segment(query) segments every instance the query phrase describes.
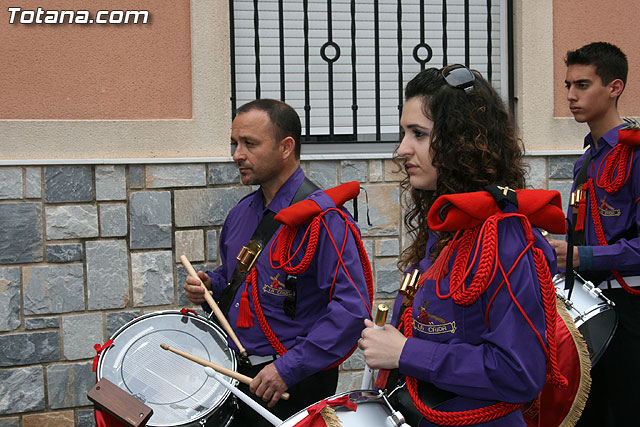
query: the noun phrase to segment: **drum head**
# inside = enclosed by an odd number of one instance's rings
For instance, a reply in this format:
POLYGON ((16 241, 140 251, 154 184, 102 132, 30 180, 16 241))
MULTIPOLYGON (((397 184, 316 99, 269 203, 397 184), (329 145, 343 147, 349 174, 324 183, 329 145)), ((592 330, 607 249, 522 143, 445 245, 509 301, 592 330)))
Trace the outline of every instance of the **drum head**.
MULTIPOLYGON (((182 314, 176 311, 152 313, 136 318, 117 331, 112 338, 115 343, 101 354, 98 367, 98 379, 106 378, 152 408, 154 412, 147 425, 154 426, 173 426, 187 424, 204 418, 226 400, 230 392, 214 379, 206 375, 202 366, 160 347, 162 343, 233 370, 237 369, 235 355, 228 347, 224 333, 216 326, 202 317, 182 314)), ((228 378, 229 382, 235 384, 235 380, 228 378)))

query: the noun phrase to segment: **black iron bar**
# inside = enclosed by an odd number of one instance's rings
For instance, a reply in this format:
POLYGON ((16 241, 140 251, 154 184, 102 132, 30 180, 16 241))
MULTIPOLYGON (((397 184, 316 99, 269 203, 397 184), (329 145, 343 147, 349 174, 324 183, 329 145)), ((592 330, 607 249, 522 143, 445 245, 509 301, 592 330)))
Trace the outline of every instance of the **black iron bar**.
POLYGON ((352 107, 351 105, 352 113, 352 130, 354 138, 357 142, 358 128, 358 117, 357 80, 356 65, 357 61, 356 48, 356 4, 355 0, 351 0, 351 5, 350 9, 351 17, 351 64, 352 86, 352 107))
POLYGON ((286 102, 285 93, 286 95, 285 86, 285 62, 284 45, 285 41, 284 36, 284 19, 283 4, 283 0, 278 0, 279 24, 279 44, 280 66, 280 97, 281 101, 286 102))
POLYGON ((259 19, 258 0, 254 0, 254 41, 255 63, 255 76, 256 80, 255 93, 255 98, 259 100, 261 96, 260 77, 260 51, 259 28, 259 19))

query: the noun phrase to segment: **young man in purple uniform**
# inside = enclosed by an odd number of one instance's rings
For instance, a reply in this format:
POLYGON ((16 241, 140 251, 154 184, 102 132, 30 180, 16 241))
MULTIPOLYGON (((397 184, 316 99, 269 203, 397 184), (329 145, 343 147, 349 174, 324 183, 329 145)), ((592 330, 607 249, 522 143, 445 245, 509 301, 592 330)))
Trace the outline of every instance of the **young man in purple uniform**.
MULTIPOLYGON (((239 386, 283 420, 310 405, 335 393, 338 376, 338 364, 354 347, 362 329, 363 319, 370 317, 370 305, 363 266, 353 233, 345 232, 345 220, 337 211, 331 211, 324 215, 313 259, 306 271, 296 275, 289 274, 272 262, 272 243, 278 231, 265 244, 248 277, 231 296, 228 319, 239 340, 248 352, 252 368, 241 367, 240 372, 254 378, 249 387, 239 386), (281 356, 267 336, 272 332, 287 351, 281 356), (249 309, 254 320, 248 322, 242 308, 243 303, 249 309), (285 390, 292 396, 289 400, 279 399, 285 390), (262 314, 268 326, 267 330, 258 320, 262 314)), ((264 215, 277 213, 290 206, 305 181, 305 175, 300 166, 300 120, 296 112, 284 102, 263 99, 251 102, 239 108, 232 124, 231 141, 233 159, 237 163, 243 184, 261 186, 237 204, 230 212, 220 233, 220 266, 213 272, 197 272, 215 299, 219 298, 231 280, 237 263, 236 257, 252 236, 264 215)), ((236 426, 271 426, 268 422, 248 407, 241 407, 234 420, 236 426)), ((184 287, 189 300, 197 304, 204 304, 203 291, 194 278, 187 278, 184 287)), ((327 195, 312 188, 301 197, 313 200, 324 209, 336 207, 327 195)), ((309 224, 300 226, 292 247, 297 248, 309 224)), ((291 264, 297 265, 308 247, 307 239, 291 264)), ((342 208, 349 221, 353 222, 351 216, 342 208)), ((238 350, 230 339, 229 346, 238 350)))
MULTIPOLYGON (((591 371, 593 381, 588 401, 578 426, 624 426, 637 424, 636 406, 640 399, 640 365, 637 360, 640 350, 640 240, 638 232, 640 221, 638 201, 640 197, 640 154, 638 146, 628 146, 624 140, 627 131, 618 111, 617 104, 626 84, 628 68, 627 58, 619 48, 609 43, 595 42, 568 53, 566 59, 567 70, 565 83, 568 90, 567 101, 576 121, 588 124, 590 131, 584 141, 585 152, 575 164, 573 189, 575 205, 568 208, 568 217, 577 232, 573 234, 574 247, 571 260, 575 271, 601 288, 605 296, 614 301, 619 323, 614 336, 604 354, 591 371)), ((551 241, 558 255, 558 265, 565 265, 567 258, 567 241, 551 241)))

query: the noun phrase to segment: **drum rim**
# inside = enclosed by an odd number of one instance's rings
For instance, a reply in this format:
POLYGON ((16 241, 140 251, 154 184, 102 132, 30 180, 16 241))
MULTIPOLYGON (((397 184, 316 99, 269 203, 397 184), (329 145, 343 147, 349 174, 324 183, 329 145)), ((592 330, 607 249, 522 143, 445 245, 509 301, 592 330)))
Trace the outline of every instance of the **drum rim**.
MULTIPOLYGON (((578 328, 586 323, 598 315, 604 312, 611 310, 616 314, 616 320, 617 318, 617 313, 614 308, 605 302, 588 307, 588 311, 583 314, 581 313, 577 321, 574 317, 574 323, 578 328)), ((613 331, 616 327, 617 321, 613 321, 613 331)), ((567 309, 568 313, 572 310, 567 309)))
MULTIPOLYGON (((184 313, 179 310, 174 309, 172 310, 162 310, 146 313, 136 317, 127 322, 118 329, 109 339, 114 340, 123 332, 129 328, 134 324, 146 319, 146 318, 164 315, 173 315, 188 316, 205 324, 211 327, 221 335, 226 341, 227 335, 221 327, 205 316, 188 312, 184 313)), ((222 390, 222 398, 217 406, 212 407, 207 410, 200 413, 198 418, 182 421, 178 424, 165 423, 157 425, 147 422, 147 426, 156 427, 164 426, 168 427, 179 426, 185 426, 200 420, 207 420, 230 399, 231 391, 227 389, 222 390)), ((108 352, 111 347, 111 345, 102 351, 99 356, 96 368, 96 381, 102 379, 103 358, 108 352)), ((237 370, 237 359, 234 351, 230 348, 230 353, 232 366, 232 370, 237 370)), ((238 380, 232 380, 232 385, 237 385, 238 380)))

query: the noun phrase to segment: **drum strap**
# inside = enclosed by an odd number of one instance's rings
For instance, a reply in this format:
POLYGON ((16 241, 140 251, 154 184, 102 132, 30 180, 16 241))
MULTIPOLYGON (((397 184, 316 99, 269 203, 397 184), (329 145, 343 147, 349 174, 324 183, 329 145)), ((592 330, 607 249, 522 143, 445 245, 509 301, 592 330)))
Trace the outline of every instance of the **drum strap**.
MULTIPOLYGON (((578 201, 577 199, 574 208, 572 209, 571 234, 574 246, 585 245, 585 238, 584 227, 577 227, 578 213, 578 201)), ((576 190, 581 189, 588 179, 588 170, 591 159, 590 149, 586 154, 584 161, 576 177, 574 189, 576 190)), ((569 271, 569 266, 567 266, 567 271, 569 271)), ((568 263, 570 258, 568 257, 568 263)))
POLYGON ((589 149, 586 155, 583 163, 576 177, 574 193, 571 198, 572 203, 572 220, 568 223, 567 244, 567 254, 572 254, 567 256, 566 263, 566 270, 565 289, 569 290, 569 295, 571 295, 574 284, 573 255, 574 246, 585 245, 584 222, 586 215, 579 215, 580 209, 586 209, 586 198, 583 192, 583 188, 588 179, 588 169, 590 162, 591 153, 589 149), (580 227, 576 227, 579 216, 582 223, 580 227), (575 194, 581 194, 574 203, 575 194))
MULTIPOLYGON (((227 315, 238 288, 245 280, 250 271, 240 272, 240 263, 237 263, 229 283, 222 293, 219 303, 222 312, 227 315)), ((274 218, 276 214, 268 209, 254 232, 250 240, 259 244, 263 249, 280 225, 274 218)), ((305 177, 303 181, 292 199, 291 204, 292 205, 302 200, 307 198, 310 194, 319 189, 312 181, 305 177)))

